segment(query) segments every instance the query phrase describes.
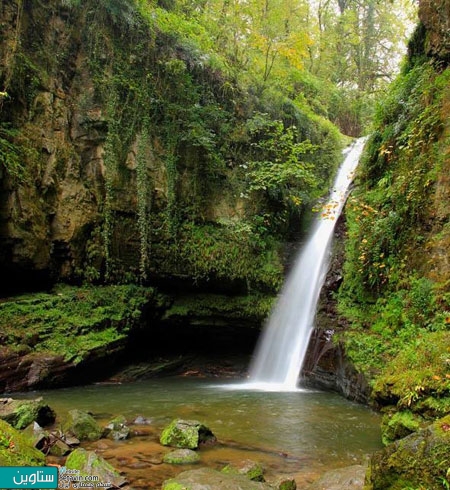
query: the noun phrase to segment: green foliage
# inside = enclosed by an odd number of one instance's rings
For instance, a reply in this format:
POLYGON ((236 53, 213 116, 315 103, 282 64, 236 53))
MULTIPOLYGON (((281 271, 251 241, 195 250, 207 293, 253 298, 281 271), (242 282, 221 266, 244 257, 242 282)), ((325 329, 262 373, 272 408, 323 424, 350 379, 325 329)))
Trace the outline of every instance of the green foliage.
POLYGON ((23 153, 21 147, 15 143, 15 139, 18 135, 18 131, 11 128, 9 124, 4 123, 0 125, 0 164, 12 179, 20 181, 24 178, 25 168, 23 158, 23 153))
POLYGON ((240 281, 247 285, 248 290, 252 288, 275 291, 281 286, 283 273, 277 250, 278 243, 270 237, 263 237, 252 228, 251 224, 240 222, 232 223, 200 225, 186 222, 180 228, 175 242, 166 244, 164 248, 170 247, 170 254, 164 253, 166 258, 162 266, 163 271, 168 269, 175 273, 186 273, 196 281, 223 280, 240 281))
POLYGON ((313 165, 300 160, 303 155, 317 149, 308 140, 296 143, 295 127, 285 128, 281 121, 269 121, 262 115, 256 115, 248 124, 253 143, 253 159, 248 162, 249 170, 247 175, 249 182, 248 191, 265 191, 269 197, 282 203, 286 206, 296 207, 302 203, 306 196, 310 196, 317 185, 313 172, 313 165), (262 156, 266 160, 259 160, 262 156))
MULTIPOLYGON (((339 310, 353 325, 344 336, 348 352, 358 368, 372 379, 374 400, 380 405, 391 404, 432 417, 449 413, 450 367, 448 362, 449 328, 449 298, 446 292, 446 269, 439 273, 434 271, 445 266, 433 250, 434 245, 446 240, 446 228, 436 218, 436 187, 446 173, 444 119, 442 107, 448 104, 448 89, 450 70, 438 71, 420 58, 410 63, 395 83, 386 99, 378 108, 375 132, 369 141, 358 177, 358 187, 347 207, 348 235, 343 285, 339 293, 339 310)), ((441 218, 447 214, 446 207, 440 207, 441 218)))

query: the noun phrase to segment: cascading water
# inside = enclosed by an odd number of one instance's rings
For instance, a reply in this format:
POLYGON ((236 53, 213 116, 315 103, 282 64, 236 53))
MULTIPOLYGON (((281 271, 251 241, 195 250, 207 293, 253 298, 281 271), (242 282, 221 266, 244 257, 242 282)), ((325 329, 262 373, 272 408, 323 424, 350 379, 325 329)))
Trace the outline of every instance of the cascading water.
POLYGON ((289 275, 280 295, 277 303, 271 314, 260 339, 250 369, 250 380, 246 387, 275 391, 293 391, 297 389, 298 378, 303 364, 312 330, 318 298, 324 281, 328 266, 328 251, 336 221, 341 212, 347 196, 349 186, 353 178, 353 173, 358 163, 366 138, 359 138, 347 152, 347 155, 339 170, 328 202, 314 226, 312 233, 296 261, 293 269, 289 275))

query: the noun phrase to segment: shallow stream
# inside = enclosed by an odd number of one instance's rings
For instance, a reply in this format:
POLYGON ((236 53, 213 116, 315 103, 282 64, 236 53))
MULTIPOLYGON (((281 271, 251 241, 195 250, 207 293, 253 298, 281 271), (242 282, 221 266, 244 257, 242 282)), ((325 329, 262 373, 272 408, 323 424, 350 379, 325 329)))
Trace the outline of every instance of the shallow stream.
POLYGON ((314 480, 329 469, 362 463, 368 454, 381 447, 378 415, 367 408, 350 402, 335 394, 317 391, 281 392, 262 392, 227 388, 228 380, 222 384, 216 380, 177 377, 114 385, 95 385, 39 392, 61 419, 68 410, 75 408, 90 411, 103 423, 122 413, 130 422, 142 415, 152 423, 145 425, 132 425, 134 437, 121 443, 103 439, 85 447, 95 449, 126 475, 133 488, 160 488, 162 481, 192 466, 173 466, 161 462, 163 454, 170 450, 159 445, 158 439, 162 428, 174 418, 196 419, 208 426, 218 438, 220 444, 200 449, 201 464, 219 469, 229 462, 250 459, 260 461, 266 468, 267 480, 283 473, 295 476, 299 487, 314 480))

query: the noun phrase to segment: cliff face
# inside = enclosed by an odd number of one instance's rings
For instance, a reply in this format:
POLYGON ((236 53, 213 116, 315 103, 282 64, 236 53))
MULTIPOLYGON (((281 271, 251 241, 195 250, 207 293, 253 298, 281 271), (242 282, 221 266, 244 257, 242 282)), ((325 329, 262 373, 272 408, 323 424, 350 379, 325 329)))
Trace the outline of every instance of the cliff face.
MULTIPOLYGON (((12 279, 6 291, 15 284, 19 290, 36 283, 59 281, 184 281, 188 284, 208 282, 208 289, 245 291, 250 287, 267 291, 276 290, 283 275, 275 237, 287 230, 288 217, 282 203, 258 191, 249 199, 247 165, 255 151, 248 122, 260 114, 268 111, 253 94, 245 93, 213 65, 209 57, 179 37, 175 27, 165 26, 167 13, 161 9, 146 18, 135 1, 88 1, 82 8, 77 1, 53 1, 37 6, 29 0, 6 0, 0 7, 1 38, 0 43, 1 82, 0 143, 0 270, 12 279)), ((330 142, 318 170, 324 183, 339 159, 337 136, 327 126, 309 119, 292 107, 279 109, 276 116, 298 122, 296 139, 303 140, 307 136, 315 143, 330 142)))
POLYGON ((448 62, 450 59, 450 1, 443 1, 421 0, 419 12, 419 17, 426 29, 427 35, 425 47, 427 52, 430 56, 444 60, 448 62))
POLYGON ((355 190, 346 208, 347 232, 343 283, 338 295, 338 309, 348 327, 339 336, 351 361, 370 382, 372 403, 390 414, 396 411, 406 412, 421 421, 448 414, 449 380, 448 348, 450 336, 448 327, 450 264, 448 248, 450 241, 449 173, 450 167, 450 128, 448 116, 450 105, 449 34, 449 1, 421 1, 419 12, 421 23, 410 40, 409 53, 401 73, 378 108, 374 131, 369 140, 357 177, 355 190))

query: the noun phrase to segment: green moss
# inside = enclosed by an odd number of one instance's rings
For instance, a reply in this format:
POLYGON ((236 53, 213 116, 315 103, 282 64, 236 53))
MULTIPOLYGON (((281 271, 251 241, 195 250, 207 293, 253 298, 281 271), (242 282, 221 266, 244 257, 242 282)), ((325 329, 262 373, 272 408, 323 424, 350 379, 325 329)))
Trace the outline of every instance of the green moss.
POLYGON ((367 478, 368 489, 375 490, 401 490, 412 488, 429 489, 446 488, 450 465, 450 454, 448 450, 450 442, 450 415, 430 425, 424 429, 410 435, 388 446, 383 450, 373 455, 370 464, 370 471, 367 478))
POLYGON ((184 485, 170 480, 164 482, 162 488, 162 490, 189 490, 189 486, 184 485))
POLYGON ((259 326, 260 322, 267 317, 271 309, 274 299, 273 295, 251 294, 244 296, 229 296, 213 294, 199 294, 195 295, 177 297, 174 303, 166 312, 163 319, 195 319, 196 322, 201 322, 203 317, 205 322, 210 322, 214 318, 221 319, 224 321, 241 320, 253 322, 259 326))
POLYGON ((44 455, 39 451, 33 447, 32 441, 24 434, 15 429, 1 419, 0 422, 0 466, 42 466, 45 461, 44 455))
POLYGON ((160 442, 162 445, 180 448, 191 449, 196 449, 202 443, 215 441, 215 438, 210 429, 199 422, 194 420, 188 420, 174 419, 162 432, 160 438, 160 442))
POLYGON ((189 449, 181 449, 165 454, 163 460, 165 463, 174 464, 192 464, 200 462, 200 456, 196 452, 189 449))
POLYGON ((77 438, 81 440, 95 441, 101 438, 103 431, 92 416, 87 413, 80 410, 70 410, 67 421, 64 424, 64 430, 69 432, 77 438))
POLYGON ((351 326, 342 336, 348 354, 358 370, 365 374, 373 386, 373 400, 378 406, 395 405, 400 409, 418 412, 429 418, 445 415, 449 410, 450 365, 448 361, 450 299, 447 292, 450 272, 443 250, 447 248, 449 231, 445 225, 450 217, 447 196, 448 155, 450 128, 445 110, 450 103, 449 83, 450 69, 440 71, 420 57, 406 66, 378 110, 374 132, 368 143, 357 179, 357 187, 346 208, 348 231, 343 284, 339 292, 339 310, 351 326))
POLYGON ((139 324, 144 307, 150 303, 157 307, 161 298, 157 296, 153 289, 130 285, 120 286, 75 288, 66 286, 59 286, 51 293, 42 293, 10 299, 0 304, 0 329, 6 346, 27 345, 37 352, 49 352, 64 356, 66 360, 77 364, 87 357, 93 350, 114 345, 125 339, 130 329, 139 324))
POLYGON ((263 482, 265 481, 264 474, 264 470, 262 466, 258 463, 250 460, 247 460, 240 463, 236 463, 230 464, 224 467, 221 471, 226 474, 237 475, 242 475, 250 480, 254 481, 263 482))
POLYGON ((414 414, 408 410, 392 413, 394 414, 389 413, 383 416, 382 423, 382 440, 384 445, 391 443, 398 439, 402 438, 418 430, 424 422, 422 418, 414 414))

